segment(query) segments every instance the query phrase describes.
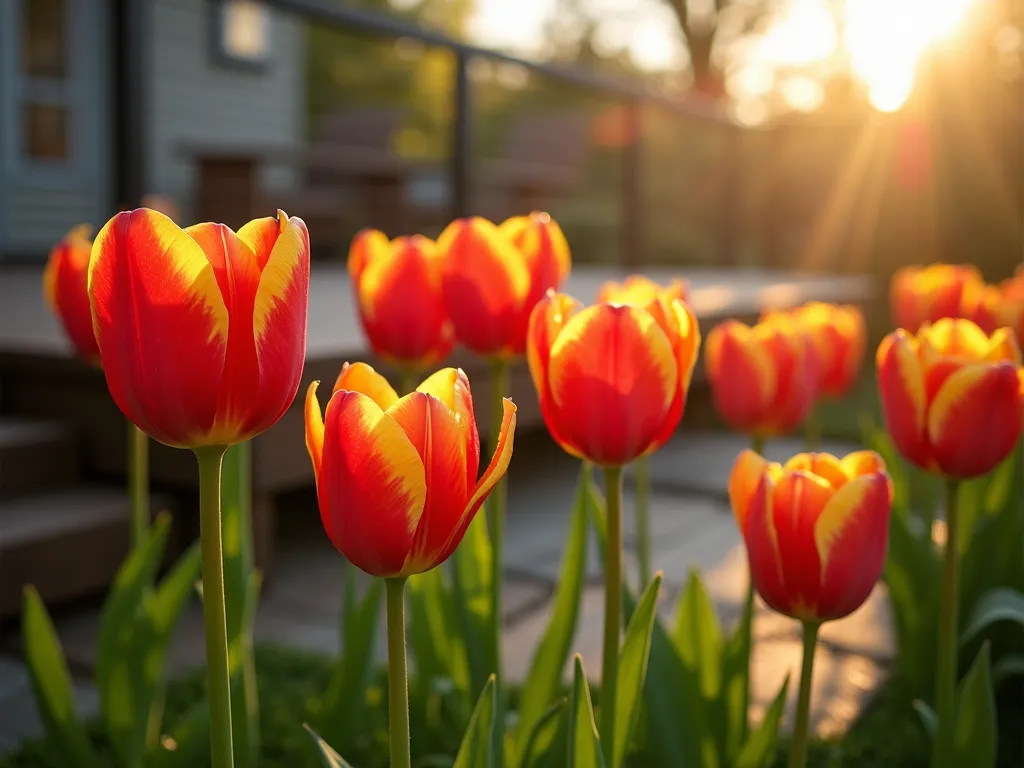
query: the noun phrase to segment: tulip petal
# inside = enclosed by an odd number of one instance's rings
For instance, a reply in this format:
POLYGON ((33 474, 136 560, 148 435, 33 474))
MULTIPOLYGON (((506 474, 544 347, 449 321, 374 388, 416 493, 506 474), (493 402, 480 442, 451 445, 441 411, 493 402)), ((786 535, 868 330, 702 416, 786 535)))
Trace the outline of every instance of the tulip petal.
POLYGON ((320 381, 313 381, 308 388, 305 403, 305 443, 313 465, 315 479, 318 484, 322 460, 324 439, 324 423, 320 405, 316 394, 320 381))
POLYGON ((385 378, 378 373, 369 365, 361 362, 351 363, 345 362, 333 388, 333 392, 344 390, 362 393, 372 399, 382 410, 386 410, 398 400, 398 395, 385 378))
POLYGON ((401 398, 386 411, 401 427, 421 457, 426 479, 426 499, 413 542, 402 569, 404 574, 420 573, 441 563, 440 556, 461 519, 469 492, 466 471, 466 445, 464 431, 452 409, 432 395, 416 392, 401 398))
POLYGON ((866 450, 851 452, 840 460, 840 464, 848 478, 852 480, 860 476, 875 473, 886 472, 886 467, 883 459, 876 451, 866 450))
POLYGON ((88 280, 94 329, 109 389, 119 408, 138 426, 160 442, 181 447, 208 445, 222 387, 228 341, 229 315, 213 267, 198 244, 164 215, 144 208, 115 215, 99 232, 93 247, 88 280))
POLYGON ((582 310, 582 305, 571 296, 550 290, 536 305, 531 313, 527 338, 527 361, 538 397, 543 418, 554 440, 570 455, 583 459, 583 454, 569 440, 558 422, 558 410, 552 399, 549 373, 551 349, 557 336, 573 316, 582 310))
POLYGON ((90 226, 80 225, 71 230, 51 252, 43 276, 43 288, 44 296, 52 312, 56 315, 79 357, 90 364, 99 364, 100 356, 94 333, 88 289, 88 271, 92 245, 88 238, 90 226))
POLYGON ((530 276, 524 261, 512 244, 505 239, 493 223, 478 217, 453 221, 438 238, 438 248, 445 254, 443 274, 443 295, 457 338, 470 350, 487 356, 521 352, 513 348, 520 325, 525 333, 526 318, 531 308, 525 305, 531 287, 530 276))
POLYGON ((350 246, 347 265, 350 277, 353 281, 357 281, 367 265, 378 257, 386 255, 389 250, 390 242, 385 234, 379 230, 367 228, 357 233, 350 246))
POLYGON ((782 478, 781 473, 763 472, 747 507, 747 516, 741 531, 744 535, 751 578, 758 593, 772 607, 784 612, 788 602, 787 591, 779 542, 779 534, 776 528, 773 497, 776 483, 782 478))
POLYGON ((938 392, 931 406, 928 418, 928 433, 936 463, 945 475, 964 478, 979 476, 992 470, 1011 453, 1020 436, 1022 424, 1022 405, 1017 367, 1011 363, 966 365, 948 377, 938 392))
POLYGON ((919 361, 917 341, 902 330, 897 330, 882 341, 877 354, 877 378, 887 430, 901 453, 918 467, 931 468, 931 453, 927 438, 926 419, 927 405, 924 374, 919 361))
POLYGON ((1017 365, 1021 365, 1021 353, 1012 329, 1008 328, 998 328, 989 339, 987 349, 981 360, 989 362, 1009 361, 1017 365))
POLYGON ((831 497, 814 526, 814 540, 821 566, 820 580, 821 588, 817 605, 817 619, 828 620, 844 617, 859 607, 870 594, 882 570, 886 554, 891 503, 888 476, 884 473, 874 473, 860 476, 850 481, 831 497))
POLYGON ((978 360, 984 357, 989 347, 989 337, 972 321, 962 318, 945 317, 932 324, 923 326, 916 336, 921 345, 921 357, 926 366, 931 365, 935 359, 949 356, 972 360, 978 360))
POLYGON ((677 429, 685 408, 693 371, 696 364, 701 338, 696 318, 691 309, 682 301, 666 298, 656 298, 645 307, 665 333, 675 353, 678 373, 678 385, 673 402, 664 421, 662 428, 650 445, 646 448, 645 453, 653 452, 661 447, 670 439, 677 429))
POLYGON ((451 539, 447 543, 440 556, 440 561, 446 560, 461 542, 468 527, 476 515, 480 507, 507 471, 512 456, 516 423, 516 407, 510 399, 503 398, 503 417, 495 451, 490 462, 474 488, 463 511, 462 517, 455 529, 451 539))
POLYGON ((466 464, 467 488, 474 487, 479 469, 479 457, 480 449, 478 432, 469 382, 467 377, 461 369, 445 368, 434 373, 420 384, 416 391, 434 396, 452 410, 463 433, 466 450, 466 464))
POLYGON ((712 329, 707 338, 705 363, 708 376, 711 381, 713 399, 719 415, 733 428, 743 431, 754 431, 764 424, 770 407, 776 397, 779 375, 766 348, 749 327, 736 321, 727 321, 712 329))
POLYGON ((333 395, 327 409, 318 496, 324 528, 335 547, 358 568, 375 576, 388 577, 400 575, 413 543, 426 503, 427 491, 424 467, 418 452, 399 424, 370 398, 362 393, 342 390, 333 395))
POLYGON ((834 489, 839 489, 847 483, 849 478, 839 459, 827 453, 802 453, 794 456, 782 466, 785 471, 805 471, 825 481, 834 489))
POLYGON ((731 471, 728 484, 728 493, 732 510, 741 534, 745 532, 750 506, 763 476, 772 464, 754 451, 745 448, 738 456, 731 471))
POLYGON ((676 396, 679 378, 675 352, 662 329, 646 310, 626 305, 599 304, 585 309, 571 318, 558 335, 551 349, 548 375, 553 403, 557 409, 559 425, 568 441, 596 463, 607 466, 622 465, 643 453, 661 432, 676 396))
POLYGON ((532 274, 532 285, 540 288, 542 293, 549 288, 555 288, 568 276, 571 266, 571 261, 569 245, 560 227, 547 213, 534 212, 527 216, 515 216, 504 221, 499 227, 499 232, 517 247, 524 256, 532 274))

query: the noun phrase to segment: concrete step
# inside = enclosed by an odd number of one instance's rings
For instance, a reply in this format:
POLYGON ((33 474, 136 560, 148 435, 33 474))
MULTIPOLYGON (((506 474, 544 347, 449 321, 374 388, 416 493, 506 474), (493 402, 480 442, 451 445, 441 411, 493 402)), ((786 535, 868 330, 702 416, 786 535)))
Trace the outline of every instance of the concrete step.
MULTIPOLYGON (((99 486, 76 486, 43 493, 31 494, 0 503, 0 618, 18 614, 21 607, 23 587, 34 584, 45 602, 50 605, 102 591, 110 584, 129 548, 130 501, 124 489, 99 486)), ((153 497, 151 505, 153 513, 172 508, 168 498, 153 497)))
POLYGON ((37 491, 49 491, 70 485, 76 481, 79 471, 77 445, 73 430, 68 426, 59 422, 36 420, 13 416, 1 416, 0 421, 0 501, 4 501, 37 491))

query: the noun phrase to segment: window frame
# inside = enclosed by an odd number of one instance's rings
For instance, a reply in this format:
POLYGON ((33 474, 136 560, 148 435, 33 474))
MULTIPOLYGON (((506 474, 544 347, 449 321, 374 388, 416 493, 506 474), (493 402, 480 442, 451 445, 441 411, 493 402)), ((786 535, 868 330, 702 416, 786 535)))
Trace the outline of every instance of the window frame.
POLYGON ((241 0, 257 5, 263 16, 265 27, 265 48, 261 56, 255 57, 246 57, 228 50, 226 44, 226 35, 230 6, 239 0, 216 0, 210 4, 211 15, 210 32, 210 41, 211 57, 215 64, 223 68, 259 73, 265 72, 272 65, 273 15, 271 9, 267 4, 258 0, 241 0))

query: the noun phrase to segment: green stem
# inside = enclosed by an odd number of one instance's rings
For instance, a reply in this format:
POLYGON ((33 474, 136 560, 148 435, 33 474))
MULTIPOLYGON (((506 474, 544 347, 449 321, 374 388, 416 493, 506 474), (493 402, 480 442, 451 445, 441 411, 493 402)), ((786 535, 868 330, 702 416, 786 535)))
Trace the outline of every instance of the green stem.
POLYGON ((606 490, 606 545, 605 568, 605 606, 601 695, 600 737, 606 764, 611 765, 614 746, 617 694, 620 630, 622 622, 622 566, 622 467, 609 467, 604 469, 606 490))
POLYGON ((136 547, 148 533, 150 525, 149 474, 148 450, 149 446, 149 436, 130 421, 128 421, 128 451, 129 457, 128 466, 131 507, 131 546, 136 547))
POLYGON ((400 397, 415 391, 419 383, 417 373, 411 369, 402 369, 400 377, 401 386, 400 397))
POLYGON ((766 440, 764 436, 759 434, 755 434, 751 436, 751 441, 750 448, 756 453, 763 456, 765 450, 766 440))
POLYGON ((819 624, 812 622, 803 622, 803 656, 800 683, 795 721, 791 740, 788 767, 793 768, 804 768, 806 760, 810 715, 810 706, 814 660, 819 624))
POLYGON ((390 768, 410 768, 411 764, 408 688, 404 600, 406 577, 385 579, 386 597, 388 652, 390 757, 390 768))
POLYGON ((222 445, 196 449, 200 479, 200 516, 204 615, 206 642, 208 697, 210 709, 211 761, 212 768, 233 768, 231 701, 228 654, 221 518, 221 466, 225 449, 222 445))
POLYGON ((640 587, 642 591, 651 580, 651 553, 649 504, 651 481, 651 471, 648 457, 642 456, 635 461, 635 502, 637 549, 639 565, 640 587))
POLYGON ((754 598, 755 591, 752 578, 748 576, 747 592, 739 631, 744 632, 743 645, 745 652, 745 657, 742 661, 741 675, 742 681, 742 696, 740 730, 740 744, 745 744, 748 735, 749 727, 750 679, 751 659, 752 653, 754 598))
POLYGON ((936 684, 936 698, 937 728, 933 744, 932 764, 933 768, 953 765, 955 714, 955 695, 957 679, 958 617, 958 497, 959 483, 957 479, 949 478, 946 487, 947 512, 946 517, 946 537, 940 608, 936 684))
POLYGON ((811 409, 804 423, 804 450, 810 452, 819 450, 821 441, 821 419, 820 410, 817 402, 811 409))
MULTIPOLYGON (((491 602, 493 626, 490 640, 492 644, 491 655, 494 664, 495 684, 497 696, 497 705, 495 714, 494 743, 495 767, 500 768, 504 765, 505 692, 503 682, 501 652, 503 565, 503 539, 507 500, 507 478, 503 477, 496 485, 487 501, 488 525, 492 545, 491 602)), ((492 383, 490 444, 497 447, 503 419, 503 399, 509 392, 509 369, 506 361, 498 359, 492 363, 492 383)))

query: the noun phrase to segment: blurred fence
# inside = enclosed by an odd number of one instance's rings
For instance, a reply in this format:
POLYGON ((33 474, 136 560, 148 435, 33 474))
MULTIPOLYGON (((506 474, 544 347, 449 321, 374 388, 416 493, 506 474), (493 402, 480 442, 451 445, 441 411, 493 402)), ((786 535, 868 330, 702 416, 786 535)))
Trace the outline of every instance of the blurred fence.
POLYGON ((272 0, 265 3, 302 43, 275 55, 301 57, 298 85, 302 97, 273 108, 296 111, 291 140, 208 140, 198 134, 176 150, 191 166, 188 187, 176 190, 193 217, 237 224, 275 204, 310 221, 315 257, 339 258, 356 229, 370 224, 393 235, 415 231, 435 236, 450 218, 478 213, 496 219, 534 209, 547 209, 564 225, 577 261, 623 264, 758 265, 811 270, 888 273, 898 265, 940 259, 975 261, 1000 277, 1024 256, 1024 114, 1020 89, 989 96, 992 108, 983 119, 943 110, 882 115, 864 110, 838 116, 797 116, 760 128, 741 127, 712 105, 657 96, 639 84, 582 69, 532 62, 472 46, 404 21, 328 0, 272 0))

